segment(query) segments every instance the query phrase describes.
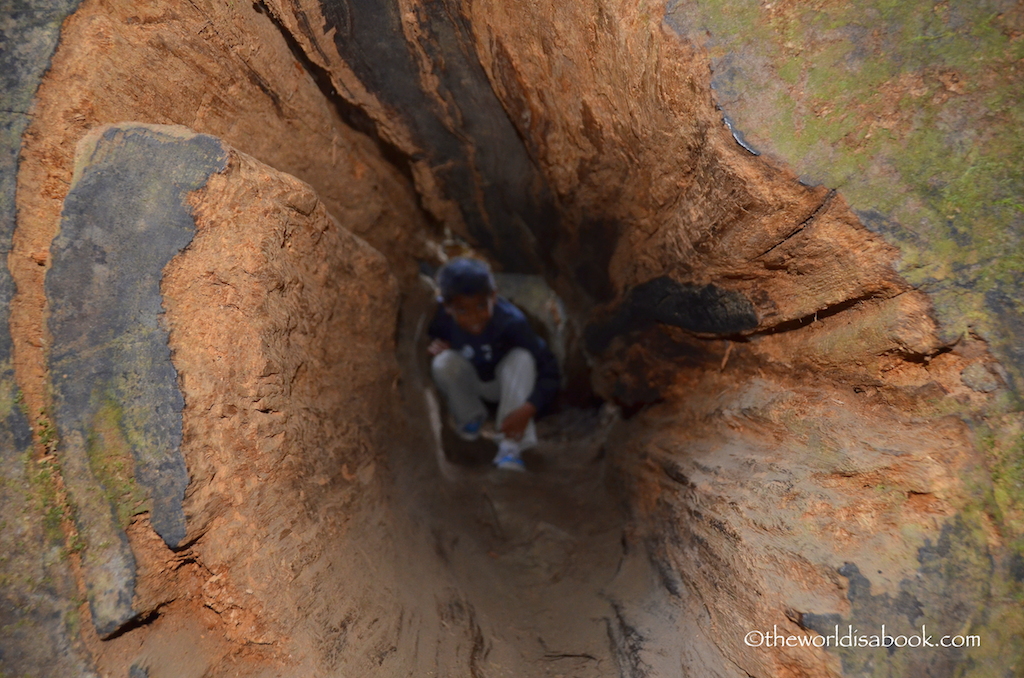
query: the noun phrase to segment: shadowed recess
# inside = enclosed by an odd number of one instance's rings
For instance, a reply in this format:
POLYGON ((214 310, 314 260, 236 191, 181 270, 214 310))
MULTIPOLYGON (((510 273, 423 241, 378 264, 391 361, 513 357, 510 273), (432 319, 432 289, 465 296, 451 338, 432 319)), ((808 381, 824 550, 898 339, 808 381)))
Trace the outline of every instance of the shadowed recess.
POLYGON ((608 320, 592 322, 586 329, 586 341, 588 350, 594 353, 601 353, 616 336, 644 328, 653 323, 661 323, 701 334, 731 335, 754 329, 758 321, 752 303, 741 293, 722 289, 712 284, 702 286, 679 282, 664 276, 646 282, 633 288, 608 320))

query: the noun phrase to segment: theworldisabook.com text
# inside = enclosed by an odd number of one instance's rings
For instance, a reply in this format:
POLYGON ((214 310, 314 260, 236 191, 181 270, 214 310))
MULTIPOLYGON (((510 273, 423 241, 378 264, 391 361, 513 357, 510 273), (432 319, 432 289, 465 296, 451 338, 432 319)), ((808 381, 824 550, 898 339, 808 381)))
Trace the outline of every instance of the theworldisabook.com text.
POLYGON ((784 635, 778 632, 778 628, 775 624, 772 631, 750 631, 744 637, 745 644, 751 647, 803 647, 848 648, 904 647, 949 648, 980 647, 980 635, 949 635, 937 636, 928 633, 925 625, 921 625, 920 632, 909 635, 889 635, 883 623, 879 633, 872 635, 862 634, 852 626, 848 626, 845 633, 836 625, 833 633, 825 635, 784 635))

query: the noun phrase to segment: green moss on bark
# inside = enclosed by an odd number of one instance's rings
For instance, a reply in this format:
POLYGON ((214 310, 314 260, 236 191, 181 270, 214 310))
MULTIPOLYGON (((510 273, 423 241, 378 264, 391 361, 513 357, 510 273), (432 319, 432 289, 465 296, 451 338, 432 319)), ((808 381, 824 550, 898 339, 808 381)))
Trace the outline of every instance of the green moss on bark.
POLYGON ((115 513, 118 523, 122 529, 127 527, 133 516, 149 511, 150 503, 147 492, 137 482, 134 475, 134 461, 131 448, 124 430, 124 413, 119 403, 109 397, 98 409, 87 435, 86 446, 90 470, 103 489, 103 493, 115 513))

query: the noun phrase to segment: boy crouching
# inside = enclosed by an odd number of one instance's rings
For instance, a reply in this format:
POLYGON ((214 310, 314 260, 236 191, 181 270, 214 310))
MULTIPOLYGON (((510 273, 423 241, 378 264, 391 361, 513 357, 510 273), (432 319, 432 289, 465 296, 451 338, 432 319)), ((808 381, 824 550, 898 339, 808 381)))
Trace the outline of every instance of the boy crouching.
POLYGON ((445 398, 459 436, 467 440, 476 440, 488 415, 484 401, 497 403, 496 426, 499 431, 499 449, 492 463, 500 469, 524 471, 521 452, 537 444, 534 417, 550 404, 558 390, 560 378, 557 360, 546 344, 532 329, 523 313, 509 301, 498 296, 494 279, 486 263, 471 258, 455 258, 439 271, 437 279, 441 294, 435 316, 428 330, 432 341, 427 349, 432 356, 432 377, 445 398))

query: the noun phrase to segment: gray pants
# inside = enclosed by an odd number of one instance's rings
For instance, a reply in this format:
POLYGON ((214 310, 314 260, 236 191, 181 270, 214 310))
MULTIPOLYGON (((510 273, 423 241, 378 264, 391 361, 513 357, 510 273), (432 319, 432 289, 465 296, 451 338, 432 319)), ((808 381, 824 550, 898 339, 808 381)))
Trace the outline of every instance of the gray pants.
MULTIPOLYGON (((496 365, 494 381, 482 382, 472 364, 453 349, 445 350, 432 359, 432 375, 436 385, 444 396, 451 414, 459 428, 478 418, 485 418, 488 412, 482 400, 499 403, 496 418, 498 428, 508 414, 524 404, 534 388, 536 377, 536 364, 533 355, 524 348, 514 348, 496 365)), ((536 446, 537 441, 534 421, 531 419, 519 443, 522 450, 536 446)))

